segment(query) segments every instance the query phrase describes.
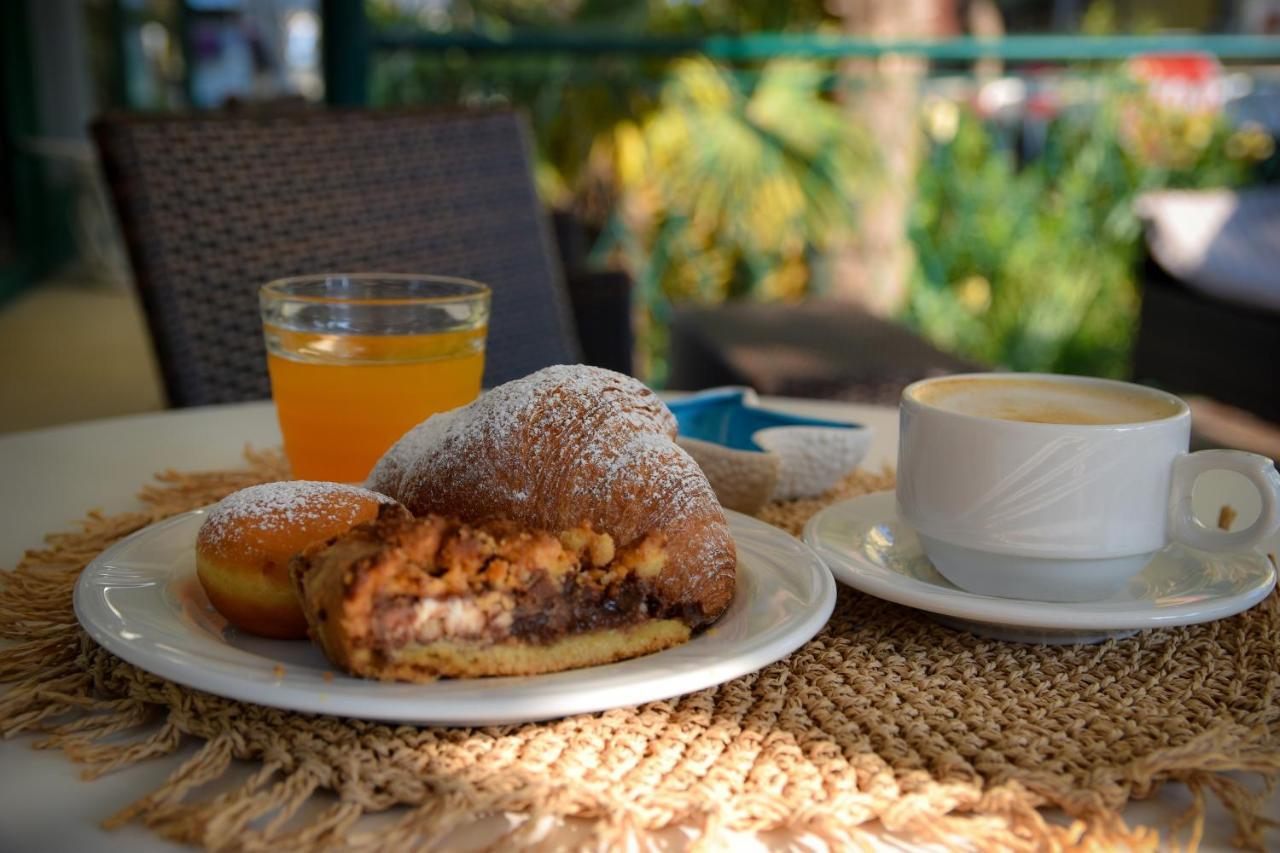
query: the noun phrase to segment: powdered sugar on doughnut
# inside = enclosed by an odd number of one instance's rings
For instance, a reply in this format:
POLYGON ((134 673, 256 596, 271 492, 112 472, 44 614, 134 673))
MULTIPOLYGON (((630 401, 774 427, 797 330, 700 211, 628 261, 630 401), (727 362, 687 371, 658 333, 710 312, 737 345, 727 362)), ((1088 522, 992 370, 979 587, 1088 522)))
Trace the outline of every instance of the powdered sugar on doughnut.
POLYGON ((302 525, 312 526, 319 522, 346 520, 351 515, 349 503, 339 500, 345 496, 355 500, 382 503, 396 503, 392 498, 364 488, 336 483, 299 480, 275 482, 245 488, 226 497, 210 511, 202 527, 201 536, 212 545, 223 540, 233 528, 231 523, 250 519, 256 529, 268 531, 295 529, 302 525), (348 512, 342 512, 345 503, 348 512))

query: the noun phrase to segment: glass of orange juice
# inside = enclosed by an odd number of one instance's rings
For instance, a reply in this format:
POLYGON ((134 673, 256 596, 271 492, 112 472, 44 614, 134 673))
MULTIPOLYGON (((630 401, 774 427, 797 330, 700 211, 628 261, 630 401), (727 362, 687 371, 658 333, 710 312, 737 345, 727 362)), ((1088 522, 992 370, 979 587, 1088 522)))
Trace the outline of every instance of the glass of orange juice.
POLYGON ((297 478, 349 482, 363 481, 382 454, 408 430, 432 414, 465 405, 480 393, 491 292, 485 285, 463 279, 422 275, 372 274, 327 274, 280 279, 261 287, 260 300, 272 390, 287 455, 297 478))

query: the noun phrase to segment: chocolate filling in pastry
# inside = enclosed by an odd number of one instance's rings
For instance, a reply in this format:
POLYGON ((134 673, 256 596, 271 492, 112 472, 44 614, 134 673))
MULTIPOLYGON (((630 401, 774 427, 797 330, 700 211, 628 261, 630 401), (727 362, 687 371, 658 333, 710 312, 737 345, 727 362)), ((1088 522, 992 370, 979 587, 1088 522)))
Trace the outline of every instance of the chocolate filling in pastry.
POLYGON ((301 598, 311 634, 333 663, 353 674, 391 680, 426 681, 437 677, 530 674, 604 663, 659 650, 686 641, 693 630, 710 621, 708 614, 677 600, 665 600, 656 582, 667 560, 666 542, 656 533, 624 546, 585 525, 555 534, 503 522, 469 525, 434 514, 415 519, 384 511, 377 520, 302 553, 291 564, 291 576, 301 598))

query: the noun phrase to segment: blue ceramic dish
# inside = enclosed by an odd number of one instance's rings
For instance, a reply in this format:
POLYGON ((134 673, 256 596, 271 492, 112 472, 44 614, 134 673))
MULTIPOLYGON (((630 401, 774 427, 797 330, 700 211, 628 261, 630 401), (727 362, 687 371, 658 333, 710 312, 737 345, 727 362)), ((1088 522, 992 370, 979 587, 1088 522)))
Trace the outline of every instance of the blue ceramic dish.
POLYGON ((834 421, 800 416, 759 408, 754 402, 754 394, 749 388, 729 387, 701 392, 667 404, 678 422, 679 435, 717 444, 736 450, 762 453, 766 452, 753 438, 758 431, 776 427, 815 427, 845 429, 865 429, 863 425, 845 421, 834 421))
POLYGON ((760 407, 753 389, 741 387, 714 388, 668 404, 678 423, 678 443, 696 460, 723 506, 744 512, 754 512, 769 501, 810 497, 824 493, 858 465, 870 446, 872 430, 857 423, 792 415, 760 407))

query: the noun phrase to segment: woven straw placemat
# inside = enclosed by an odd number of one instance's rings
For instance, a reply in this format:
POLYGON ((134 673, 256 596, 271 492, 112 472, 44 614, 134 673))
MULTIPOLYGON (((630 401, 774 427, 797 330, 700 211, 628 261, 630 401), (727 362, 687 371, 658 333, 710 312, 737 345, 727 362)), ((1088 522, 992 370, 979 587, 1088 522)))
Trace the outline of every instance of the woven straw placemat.
MULTIPOLYGON (((29 553, 15 572, 0 572, 0 636, 15 641, 0 658, 0 733, 42 732, 39 747, 56 748, 85 765, 88 779, 174 750, 188 737, 203 744, 162 786, 105 821, 109 827, 135 820, 172 839, 234 849, 404 848, 440 837, 485 813, 516 812, 539 818, 586 817, 602 846, 642 843, 650 831, 690 825, 711 845, 727 830, 807 832, 836 846, 857 845, 869 820, 914 839, 1009 849, 1156 845, 1157 829, 1127 826, 1118 815, 1124 805, 1175 779, 1189 785, 1195 803, 1180 826, 1158 828, 1192 844, 1198 839, 1206 792, 1219 796, 1235 819, 1239 843, 1261 847, 1269 821, 1260 812, 1280 769, 1280 606, 1275 595, 1243 615, 1203 625, 1143 632, 1132 638, 1089 646, 1031 646, 988 641, 938 626, 921 613, 843 589, 828 627, 796 653, 751 675, 677 699, 544 723, 468 729, 414 728, 300 714, 231 701, 176 685, 126 664, 88 641, 72 614, 72 587, 81 568, 109 543, 160 518, 209 503, 237 488, 287 476, 278 453, 253 454, 243 471, 165 475, 142 493, 145 511, 110 517, 91 514, 79 532, 51 535, 47 550, 29 553), (205 785, 229 777, 234 758, 253 763, 248 781, 211 795, 205 785), (1244 786, 1229 771, 1259 773, 1264 785, 1244 786), (1054 805, 1075 820, 1049 822, 1039 810, 1054 805), (391 820, 357 823, 362 815, 393 809, 391 820), (337 795, 323 808, 301 808, 327 792, 337 795)), ((892 476, 858 472, 822 499, 767 507, 760 516, 795 533, 812 512, 838 498, 891 487, 892 476)), ((530 839, 545 820, 527 820, 493 844, 503 847, 530 839)))

